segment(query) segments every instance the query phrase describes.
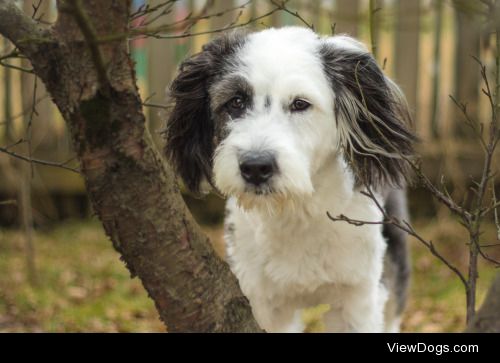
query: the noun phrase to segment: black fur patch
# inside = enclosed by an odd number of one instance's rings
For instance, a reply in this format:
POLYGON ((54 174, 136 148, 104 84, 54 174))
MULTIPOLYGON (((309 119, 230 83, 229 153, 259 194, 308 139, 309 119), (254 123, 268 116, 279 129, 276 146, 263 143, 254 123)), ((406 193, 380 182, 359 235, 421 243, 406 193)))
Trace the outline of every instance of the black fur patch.
POLYGON ((368 184, 376 187, 386 185, 401 186, 409 172, 409 165, 400 155, 410 158, 414 155, 413 147, 416 137, 410 128, 411 118, 404 98, 398 96, 398 89, 388 81, 372 56, 367 52, 338 48, 331 44, 325 44, 320 50, 320 56, 324 66, 324 70, 331 83, 335 96, 335 112, 338 122, 344 122, 348 130, 341 141, 347 161, 351 165, 358 185, 368 184))
POLYGON ((201 52, 187 59, 181 64, 179 73, 170 87, 170 96, 173 107, 167 122, 165 153, 189 189, 195 193, 199 192, 200 184, 205 176, 209 182, 211 180, 212 166, 212 160, 215 147, 214 138, 215 138, 214 123, 210 106, 209 88, 216 81, 229 69, 237 50, 241 48, 245 41, 245 34, 241 32, 233 32, 222 36, 205 45, 201 52))
MULTIPOLYGON (((395 299, 397 308, 396 312, 399 316, 403 311, 406 304, 410 277, 411 266, 406 232, 390 224, 383 226, 383 234, 387 242, 386 258, 384 272, 384 279, 395 299)), ((409 221, 409 216, 407 204, 406 191, 402 189, 388 189, 382 194, 387 194, 385 197, 385 210, 388 216, 397 218, 401 221, 409 221)))

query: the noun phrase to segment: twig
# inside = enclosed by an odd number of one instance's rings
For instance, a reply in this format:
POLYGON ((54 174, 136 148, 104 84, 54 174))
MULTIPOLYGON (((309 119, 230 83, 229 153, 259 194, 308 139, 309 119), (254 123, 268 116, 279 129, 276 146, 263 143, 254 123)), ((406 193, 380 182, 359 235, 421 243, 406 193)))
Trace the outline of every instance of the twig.
POLYGON ((0 57, 0 61, 1 61, 13 58, 21 58, 22 56, 22 54, 18 51, 17 47, 16 49, 14 49, 10 52, 1 56, 0 57))
MULTIPOLYGON (((27 124, 26 131, 26 138, 28 146, 28 158, 32 160, 32 126, 34 115, 38 115, 38 113, 36 109, 36 101, 37 87, 38 77, 35 76, 34 79, 33 92, 32 99, 31 112, 30 112, 27 124)), ((34 169, 33 164, 30 165, 31 169, 31 176, 33 179, 34 175, 34 169)))
POLYGON ((270 0, 270 2, 280 10, 281 10, 289 14, 298 19, 305 25, 309 28, 314 31, 315 30, 314 25, 315 24, 311 24, 304 19, 299 13, 298 11, 293 11, 287 8, 286 5, 288 1, 283 1, 280 3, 276 0, 270 0))
POLYGON ((473 121, 470 117, 467 111, 467 107, 465 103, 460 103, 456 98, 451 95, 449 95, 450 98, 453 102, 460 110, 465 117, 466 122, 465 122, 467 126, 469 126, 474 133, 478 139, 480 143, 483 150, 486 150, 487 146, 485 141, 483 137, 483 130, 482 126, 479 131, 475 126, 476 122, 473 121))
POLYGON ((142 105, 145 107, 155 108, 164 109, 169 109, 172 107, 170 106, 161 104, 149 103, 144 102, 142 105))
POLYGON ((17 201, 15 200, 7 200, 5 201, 0 201, 0 206, 13 205, 17 205, 17 201))
POLYGON ((371 51, 375 59, 377 59, 377 52, 378 48, 377 41, 377 28, 375 19, 375 15, 379 10, 380 12, 381 8, 376 8, 376 0, 369 0, 369 25, 370 35, 371 47, 371 51))
MULTIPOLYGON (((31 111, 32 106, 30 106, 30 107, 13 116, 8 119, 10 120, 4 120, 0 121, 0 125, 1 125, 5 124, 10 121, 15 120, 26 115, 27 113, 31 111)), ((50 97, 48 93, 44 95, 36 99, 35 105, 36 104, 37 105, 44 100, 50 97)))
POLYGON ((465 288, 468 286, 467 281, 461 271, 455 266, 446 259, 441 253, 437 251, 432 241, 428 241, 419 235, 408 222, 404 221, 400 221, 393 217, 384 220, 379 222, 359 220, 350 218, 344 215, 341 215, 337 217, 333 217, 328 211, 327 215, 329 219, 335 222, 341 221, 353 225, 358 226, 369 225, 392 225, 414 237, 427 247, 432 254, 442 262, 459 277, 465 288))
POLYGON ((6 63, 5 63, 2 61, 0 61, 0 65, 4 67, 9 68, 23 72, 31 74, 34 74, 34 70, 32 69, 28 69, 24 68, 14 65, 6 63))
POLYGON ((61 168, 79 174, 81 174, 79 170, 74 168, 68 167, 65 165, 70 161, 68 161, 61 163, 54 162, 37 159, 27 157, 16 153, 11 151, 6 148, 2 147, 0 147, 0 152, 4 153, 13 157, 27 162, 41 165, 61 168))
POLYGON ((492 208, 494 212, 494 222, 496 227, 497 235, 497 240, 499 240, 500 242, 500 221, 499 216, 498 209, 500 206, 500 202, 497 200, 495 188, 495 183, 493 178, 492 180, 492 186, 493 204, 492 208))
POLYGON ((171 34, 163 35, 162 33, 166 30, 170 30, 170 24, 151 27, 139 29, 131 29, 129 32, 117 34, 113 34, 102 36, 97 39, 97 43, 100 44, 120 40, 127 38, 131 39, 143 37, 151 37, 159 39, 180 39, 218 33, 229 30, 241 28, 265 18, 266 18, 281 10, 280 8, 275 8, 260 16, 252 18, 245 22, 222 28, 198 32, 194 33, 186 32, 179 34, 171 34))

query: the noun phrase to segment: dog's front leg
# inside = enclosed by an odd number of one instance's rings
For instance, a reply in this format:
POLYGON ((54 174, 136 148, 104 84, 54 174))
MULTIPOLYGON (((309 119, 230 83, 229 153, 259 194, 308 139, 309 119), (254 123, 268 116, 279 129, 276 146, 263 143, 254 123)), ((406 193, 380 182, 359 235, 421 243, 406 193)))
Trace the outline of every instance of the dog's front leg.
POLYGON ((326 314, 325 319, 326 330, 329 332, 360 332, 364 333, 379 332, 383 332, 383 315, 385 302, 387 298, 387 294, 384 287, 378 284, 368 283, 364 283, 355 286, 345 287, 340 297, 341 301, 340 307, 332 310, 326 314))

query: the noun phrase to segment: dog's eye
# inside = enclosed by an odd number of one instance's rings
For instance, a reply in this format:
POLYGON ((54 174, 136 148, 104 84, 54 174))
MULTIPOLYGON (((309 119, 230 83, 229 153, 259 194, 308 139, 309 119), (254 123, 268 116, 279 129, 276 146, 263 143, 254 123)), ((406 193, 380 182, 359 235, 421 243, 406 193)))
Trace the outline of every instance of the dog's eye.
POLYGON ((244 98, 240 96, 237 96, 233 98, 228 102, 228 105, 231 109, 236 110, 241 110, 245 108, 245 102, 244 98))
POLYGON ((307 110, 311 105, 309 102, 303 99, 298 98, 294 100, 291 106, 291 111, 294 112, 298 112, 307 110))

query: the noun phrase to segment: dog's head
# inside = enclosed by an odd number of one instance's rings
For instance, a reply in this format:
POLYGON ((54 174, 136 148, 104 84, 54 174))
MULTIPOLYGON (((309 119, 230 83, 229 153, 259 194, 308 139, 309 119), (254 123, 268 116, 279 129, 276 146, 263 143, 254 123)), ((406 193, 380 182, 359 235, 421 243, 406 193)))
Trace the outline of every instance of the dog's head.
POLYGON ((301 198, 314 192, 314 176, 328 163, 340 156, 346 163, 357 183, 378 186, 385 184, 397 185, 402 182, 407 169, 405 159, 411 156, 414 137, 408 126, 409 116, 404 98, 396 85, 386 77, 363 45, 351 38, 344 36, 321 38, 311 31, 303 28, 290 27, 279 29, 270 29, 251 34, 233 33, 219 38, 206 45, 202 51, 182 63, 179 74, 171 86, 171 98, 174 104, 168 121, 166 153, 189 188, 198 193, 202 182, 207 181, 225 194, 235 196, 245 205, 249 206, 261 200, 285 200, 289 198, 301 198))

